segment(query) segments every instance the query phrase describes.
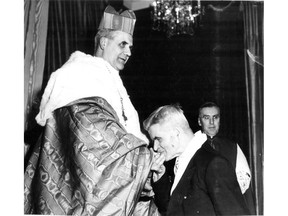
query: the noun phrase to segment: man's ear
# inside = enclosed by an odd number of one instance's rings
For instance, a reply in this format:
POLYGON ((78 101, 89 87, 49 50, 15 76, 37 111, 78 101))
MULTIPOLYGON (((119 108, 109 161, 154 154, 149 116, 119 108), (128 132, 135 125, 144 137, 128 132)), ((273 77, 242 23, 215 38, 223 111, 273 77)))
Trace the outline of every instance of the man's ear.
POLYGON ((176 128, 175 131, 177 136, 179 136, 180 132, 179 128, 176 128))
POLYGON ((178 139, 181 132, 181 130, 177 127, 175 127, 173 131, 174 135, 178 137, 178 139))
POLYGON ((107 43, 107 41, 108 39, 104 37, 101 37, 100 40, 100 48, 103 50, 105 47, 107 43))
POLYGON ((198 118, 198 125, 201 126, 202 126, 199 116, 198 118))

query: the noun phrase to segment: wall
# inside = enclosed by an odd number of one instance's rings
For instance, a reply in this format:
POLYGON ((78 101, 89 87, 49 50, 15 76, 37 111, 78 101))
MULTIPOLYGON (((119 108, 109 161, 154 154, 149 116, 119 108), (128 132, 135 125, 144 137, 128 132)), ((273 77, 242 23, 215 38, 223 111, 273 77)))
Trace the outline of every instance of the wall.
MULTIPOLYGON (((207 6, 211 3, 206 1, 206 13, 202 21, 202 29, 193 36, 181 35, 170 38, 169 40, 163 32, 152 31, 150 16, 150 8, 136 11, 137 20, 135 28, 133 54, 121 75, 134 104, 139 113, 141 121, 147 117, 156 107, 166 104, 179 102, 182 106, 189 119, 191 126, 193 130, 198 130, 197 120, 198 108, 205 101, 210 100, 218 102, 222 109, 221 124, 221 130, 222 134, 238 142, 243 149, 245 154, 248 155, 247 111, 244 60, 244 54, 243 17, 240 5, 240 2, 234 2, 222 12, 217 12, 207 6)), ((229 3, 225 2, 217 3, 213 2, 213 7, 224 8, 229 3)))

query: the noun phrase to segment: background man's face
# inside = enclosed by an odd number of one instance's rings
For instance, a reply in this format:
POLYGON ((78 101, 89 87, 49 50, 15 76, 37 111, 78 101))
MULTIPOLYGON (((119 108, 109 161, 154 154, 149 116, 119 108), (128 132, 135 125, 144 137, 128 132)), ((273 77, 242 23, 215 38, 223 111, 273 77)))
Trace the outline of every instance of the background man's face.
POLYGON ((201 127, 203 132, 212 137, 216 135, 218 133, 220 125, 220 110, 216 107, 205 107, 200 111, 200 115, 198 119, 198 122, 201 127))

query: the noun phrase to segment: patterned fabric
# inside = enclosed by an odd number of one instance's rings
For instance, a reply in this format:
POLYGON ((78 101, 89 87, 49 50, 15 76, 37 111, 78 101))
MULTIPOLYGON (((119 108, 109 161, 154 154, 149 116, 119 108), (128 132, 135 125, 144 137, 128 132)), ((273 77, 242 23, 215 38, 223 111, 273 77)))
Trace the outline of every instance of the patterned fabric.
MULTIPOLYGON (((131 134, 128 134, 119 122, 116 114, 112 107, 101 97, 92 97, 78 100, 53 112, 53 116, 48 120, 42 137, 38 142, 25 170, 24 185, 24 202, 25 214, 46 214, 69 215, 133 215, 135 206, 138 213, 143 206, 137 207, 136 206, 139 197, 153 197, 153 193, 148 176, 152 161, 152 153, 143 141, 131 134)), ((159 215, 157 210, 150 201, 146 208, 153 208, 148 215, 159 215)))
POLYGON ((96 96, 104 98, 113 108, 116 112, 120 122, 125 128, 127 132, 131 133, 148 143, 147 137, 141 132, 138 114, 134 107, 124 86, 118 71, 112 67, 109 63, 102 58, 89 55, 79 51, 75 51, 71 55, 69 59, 63 66, 52 73, 49 80, 42 97, 38 115, 35 117, 38 124, 45 126, 46 122, 52 115, 53 111, 70 103, 79 99, 96 96), (123 110, 122 107, 122 103, 125 111, 125 116, 128 118, 126 122, 122 115, 123 110), (121 103, 121 97, 123 100, 121 103))
POLYGON ((236 165, 236 169, 235 169, 237 177, 238 182, 242 192, 243 195, 249 187, 251 180, 251 172, 248 163, 244 154, 238 144, 237 145, 237 152, 236 165))
POLYGON ((136 17, 133 11, 131 10, 127 10, 123 11, 120 15, 118 12, 116 12, 114 8, 109 5, 106 8, 98 29, 108 29, 119 30, 127 33, 131 35, 133 35, 134 27, 135 27, 136 17))
POLYGON ((33 127, 33 123, 32 118, 35 116, 33 104, 37 98, 37 94, 41 91, 44 71, 45 57, 46 49, 48 17, 48 13, 49 7, 50 2, 43 0, 34 1, 30 0, 24 0, 24 30, 25 28, 24 37, 24 53, 25 57, 24 64, 24 104, 25 108, 24 119, 24 129, 27 130, 33 127))

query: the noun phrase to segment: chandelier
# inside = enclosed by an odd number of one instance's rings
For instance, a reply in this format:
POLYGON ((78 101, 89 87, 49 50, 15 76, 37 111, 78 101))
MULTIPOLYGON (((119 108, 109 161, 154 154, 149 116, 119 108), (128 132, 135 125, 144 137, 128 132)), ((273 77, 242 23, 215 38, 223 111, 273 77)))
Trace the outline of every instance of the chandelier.
POLYGON ((153 9, 152 12, 152 19, 153 23, 152 30, 162 31, 166 32, 168 38, 174 35, 186 34, 190 35, 194 35, 196 30, 200 27, 200 23, 201 19, 204 14, 204 8, 202 8, 200 0, 154 0, 151 5, 153 9))

